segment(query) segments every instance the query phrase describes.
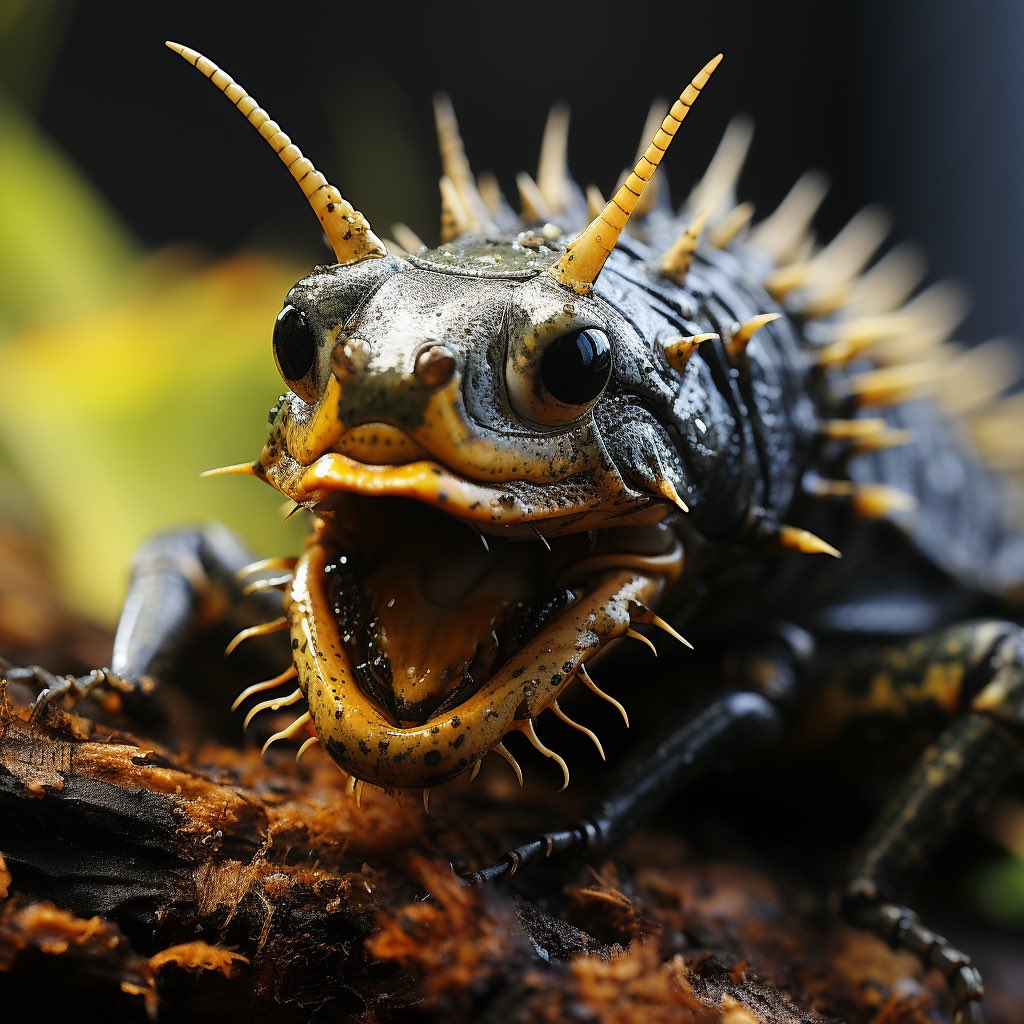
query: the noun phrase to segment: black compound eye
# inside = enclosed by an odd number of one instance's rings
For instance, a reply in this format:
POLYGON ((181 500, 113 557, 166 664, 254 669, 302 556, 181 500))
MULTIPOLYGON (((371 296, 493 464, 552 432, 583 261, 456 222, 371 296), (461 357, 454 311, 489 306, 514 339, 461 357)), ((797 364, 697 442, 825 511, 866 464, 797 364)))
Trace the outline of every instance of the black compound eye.
POLYGON ((548 393, 558 401, 568 405, 581 406, 598 397, 611 373, 611 346, 607 335, 601 330, 592 327, 561 335, 548 345, 542 358, 540 370, 541 382, 548 393))
POLYGON ((290 384, 301 381, 308 375, 313 366, 316 346, 312 330, 303 313, 290 304, 285 306, 276 318, 273 336, 273 348, 279 371, 284 379, 290 384))

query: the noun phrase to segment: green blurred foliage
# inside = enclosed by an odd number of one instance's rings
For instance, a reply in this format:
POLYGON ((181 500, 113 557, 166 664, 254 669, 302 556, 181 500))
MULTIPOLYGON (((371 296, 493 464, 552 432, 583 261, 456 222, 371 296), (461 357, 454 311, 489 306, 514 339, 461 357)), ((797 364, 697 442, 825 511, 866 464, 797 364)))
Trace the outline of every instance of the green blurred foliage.
POLYGON ((1001 857, 979 864, 966 877, 966 892, 969 903, 988 919, 1008 928, 1024 929, 1024 801, 1018 788, 997 797, 985 815, 983 829, 995 843, 1005 851, 1001 857))
POLYGON ((1020 856, 1008 856, 1002 860, 987 865, 971 874, 967 881, 969 897, 973 905, 990 920, 1009 928, 1024 928, 1024 859, 1020 856))

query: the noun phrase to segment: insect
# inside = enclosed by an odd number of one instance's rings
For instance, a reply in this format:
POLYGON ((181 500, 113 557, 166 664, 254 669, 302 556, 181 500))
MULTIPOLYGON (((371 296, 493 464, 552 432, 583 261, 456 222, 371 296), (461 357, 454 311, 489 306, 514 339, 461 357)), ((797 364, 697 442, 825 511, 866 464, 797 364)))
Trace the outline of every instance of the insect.
MULTIPOLYGON (((521 215, 487 182, 473 178, 449 105, 437 106, 443 163, 441 245, 429 249, 407 230, 389 247, 237 83, 194 49, 167 44, 216 85, 276 150, 309 201, 337 257, 293 286, 273 329, 273 353, 288 390, 271 411, 269 436, 257 460, 213 472, 257 476, 312 513, 313 527, 301 556, 251 563, 231 537, 215 530, 158 537, 139 557, 110 668, 65 681, 28 669, 49 686, 36 707, 104 685, 131 698, 151 690, 215 590, 264 602, 271 616, 235 638, 288 633, 293 661, 280 675, 245 688, 235 705, 263 695, 247 715, 298 705, 295 722, 269 739, 321 745, 354 785, 425 790, 476 769, 491 750, 521 769, 502 739, 518 730, 569 779, 567 763, 539 737, 537 723, 546 712, 602 743, 558 704, 569 688, 585 688, 627 712, 591 675, 592 661, 620 637, 651 643, 640 625, 666 632, 684 661, 689 645, 679 630, 730 661, 729 683, 695 705, 666 696, 665 726, 609 777, 599 802, 580 822, 525 843, 471 878, 493 881, 546 854, 610 847, 678 788, 735 754, 767 752, 807 739, 824 746, 861 725, 934 726, 934 735, 855 856, 843 898, 846 915, 944 972, 961 1022, 981 1021, 982 982, 971 961, 898 900, 903 883, 1010 770, 1024 740, 1024 641, 1019 618, 1024 541, 1005 482, 976 452, 939 402, 919 397, 948 356, 949 317, 940 291, 918 294, 906 265, 885 256, 864 273, 882 238, 870 214, 819 248, 809 226, 824 189, 814 175, 803 178, 772 214, 756 223, 733 191, 746 143, 734 129, 680 212, 652 176, 721 58, 710 60, 649 132, 650 142, 609 202, 567 175, 565 114, 552 115, 536 180, 520 175, 521 215)), ((981 410, 967 360, 945 391, 979 433, 998 434, 1001 413, 981 410)))

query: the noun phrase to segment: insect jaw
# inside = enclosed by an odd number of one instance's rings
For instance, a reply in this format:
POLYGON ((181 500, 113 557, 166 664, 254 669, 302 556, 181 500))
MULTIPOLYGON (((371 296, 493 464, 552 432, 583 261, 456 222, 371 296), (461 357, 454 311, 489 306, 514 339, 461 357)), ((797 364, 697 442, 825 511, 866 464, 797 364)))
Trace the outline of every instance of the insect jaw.
MULTIPOLYGON (((578 676, 586 686, 581 667, 611 640, 628 634, 640 608, 656 600, 671 572, 612 567, 592 579, 517 650, 501 650, 494 670, 466 694, 441 701, 442 711, 416 723, 389 709, 381 692, 368 693, 356 663, 364 648, 354 647, 337 615, 338 592, 332 589, 340 547, 323 528, 311 540, 296 569, 287 602, 295 664, 316 732, 327 753, 350 775, 385 788, 418 788, 436 785, 469 770, 510 731, 523 731, 532 743, 536 736, 532 724, 578 676)), ((404 620, 406 629, 417 629, 415 613, 404 620)))

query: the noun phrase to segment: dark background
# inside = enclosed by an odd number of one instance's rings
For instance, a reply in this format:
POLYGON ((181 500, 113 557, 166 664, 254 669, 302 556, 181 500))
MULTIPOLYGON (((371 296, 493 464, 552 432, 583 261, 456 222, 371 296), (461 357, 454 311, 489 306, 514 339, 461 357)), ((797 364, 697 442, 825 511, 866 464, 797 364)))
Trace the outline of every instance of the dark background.
POLYGON ((849 2, 729 2, 624 4, 364 3, 57 5, 41 29, 52 43, 49 67, 26 42, 3 74, 28 109, 102 191, 143 243, 197 242, 224 254, 251 243, 275 248, 311 261, 322 255, 316 233, 296 187, 254 133, 200 77, 161 45, 172 38, 205 52, 243 84, 384 235, 394 220, 406 220, 430 242, 436 239, 436 176, 430 95, 439 88, 451 92, 475 170, 494 169, 511 193, 514 172, 533 168, 549 102, 563 97, 573 104, 572 168, 582 183, 596 182, 606 193, 634 151, 651 98, 674 94, 715 51, 727 56, 663 169, 681 199, 701 171, 731 113, 752 113, 757 133, 740 192, 766 213, 808 165, 825 168, 834 184, 818 223, 833 232, 866 201, 881 201, 894 213, 894 239, 915 239, 926 249, 934 276, 954 276, 967 283, 975 301, 964 337, 1023 333, 1024 121, 1024 5, 1012 0, 908 0, 849 2))

